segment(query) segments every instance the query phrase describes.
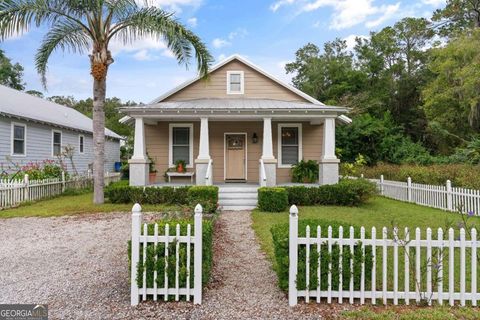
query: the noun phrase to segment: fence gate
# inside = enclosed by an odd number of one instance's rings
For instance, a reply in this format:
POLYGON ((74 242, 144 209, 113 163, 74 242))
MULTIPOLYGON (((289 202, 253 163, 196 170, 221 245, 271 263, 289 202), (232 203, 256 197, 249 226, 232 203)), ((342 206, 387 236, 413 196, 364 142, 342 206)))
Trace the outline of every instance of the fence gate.
POLYGON ((166 301, 173 297, 177 301, 184 296, 187 302, 193 297, 194 304, 201 304, 202 298, 202 217, 203 207, 198 203, 195 209, 193 236, 191 225, 182 226, 178 223, 172 231, 167 223, 160 229, 158 223, 152 225, 142 224, 142 216, 141 207, 138 203, 133 206, 132 213, 131 271, 131 306, 138 305, 140 297, 145 301, 149 295, 156 302, 159 296, 166 301))
POLYGON ((423 238, 419 227, 410 235, 409 229, 399 230, 395 228, 389 231, 385 226, 377 239, 375 226, 368 235, 363 227, 356 231, 351 226, 348 236, 341 225, 336 231, 329 226, 324 230, 319 226, 309 226, 299 231, 306 235, 299 238, 298 219, 298 210, 296 206, 290 208, 289 233, 289 305, 295 306, 299 297, 304 298, 307 303, 314 299, 319 304, 322 298, 326 298, 326 302, 331 303, 334 298, 340 303, 357 301, 364 304, 367 298, 374 305, 378 300, 385 305, 390 301, 396 306, 401 299, 407 305, 411 303, 446 304, 453 306, 456 302, 463 306, 469 303, 475 307, 480 296, 477 289, 478 278, 477 269, 477 248, 479 244, 476 229, 466 230, 462 228, 456 231, 450 228, 445 237, 441 228, 436 231, 436 239, 432 239, 432 230, 427 228, 423 238))

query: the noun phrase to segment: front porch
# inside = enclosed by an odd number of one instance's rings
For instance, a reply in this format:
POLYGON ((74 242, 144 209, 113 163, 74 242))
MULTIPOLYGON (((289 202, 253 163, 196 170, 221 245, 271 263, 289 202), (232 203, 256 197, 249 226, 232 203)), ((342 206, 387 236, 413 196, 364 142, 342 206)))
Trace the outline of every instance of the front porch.
POLYGON ((230 117, 216 117, 208 116, 187 117, 135 116, 135 135, 133 156, 130 161, 130 184, 135 186, 160 185, 218 185, 238 183, 262 186, 277 186, 291 183, 291 167, 301 159, 318 161, 319 165, 318 184, 329 184, 338 182, 338 160, 335 155, 335 117, 323 115, 314 119, 302 117, 286 117, 260 116, 254 117, 238 117, 238 122, 230 117), (185 163, 187 172, 185 175, 175 173, 175 166, 180 161, 185 163), (152 165, 158 172, 154 181, 149 180, 149 170, 152 165))

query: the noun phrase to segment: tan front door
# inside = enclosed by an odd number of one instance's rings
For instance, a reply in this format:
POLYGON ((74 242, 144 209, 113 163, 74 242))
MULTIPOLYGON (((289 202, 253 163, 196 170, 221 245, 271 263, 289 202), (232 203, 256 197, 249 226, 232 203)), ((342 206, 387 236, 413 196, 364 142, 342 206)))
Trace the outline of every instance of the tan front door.
POLYGON ((245 166, 246 160, 246 140, 244 134, 227 134, 225 137, 225 180, 246 180, 246 170, 245 166))

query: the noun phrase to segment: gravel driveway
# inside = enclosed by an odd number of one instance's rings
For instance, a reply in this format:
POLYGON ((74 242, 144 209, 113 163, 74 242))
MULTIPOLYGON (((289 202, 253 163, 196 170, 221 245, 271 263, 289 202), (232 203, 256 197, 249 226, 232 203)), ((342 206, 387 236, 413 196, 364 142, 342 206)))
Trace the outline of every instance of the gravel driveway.
MULTIPOLYGON (((203 304, 199 306, 183 302, 145 302, 134 308, 130 308, 130 295, 128 261, 125 246, 130 235, 130 215, 125 213, 84 215, 54 218, 17 218, 0 220, 0 303, 48 303, 51 319, 264 319, 268 318, 283 319, 306 318, 318 319, 323 315, 329 317, 337 313, 339 307, 312 304, 289 308, 286 296, 276 287, 276 277, 255 239, 249 212, 226 212, 221 214, 216 227, 214 242, 214 265, 211 282, 204 292, 203 304)), ((154 215, 146 215, 150 220, 154 215)))

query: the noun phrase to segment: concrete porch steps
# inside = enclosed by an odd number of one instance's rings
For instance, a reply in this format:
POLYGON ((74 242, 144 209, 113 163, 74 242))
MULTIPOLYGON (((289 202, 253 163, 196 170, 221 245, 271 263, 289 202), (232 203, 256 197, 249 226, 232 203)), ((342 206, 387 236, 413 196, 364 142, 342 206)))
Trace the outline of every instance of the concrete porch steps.
POLYGON ((257 192, 258 186, 246 185, 234 184, 236 185, 225 185, 219 186, 219 203, 221 211, 233 211, 250 210, 254 209, 257 205, 257 192))

